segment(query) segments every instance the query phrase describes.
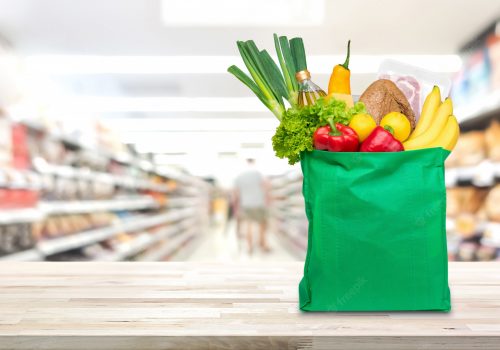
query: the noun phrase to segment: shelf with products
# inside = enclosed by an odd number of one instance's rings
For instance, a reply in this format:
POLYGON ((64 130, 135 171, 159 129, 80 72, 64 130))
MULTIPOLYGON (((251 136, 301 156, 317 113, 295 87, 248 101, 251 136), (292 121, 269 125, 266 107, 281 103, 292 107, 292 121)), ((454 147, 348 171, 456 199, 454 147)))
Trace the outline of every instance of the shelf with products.
MULTIPOLYGON (((135 168, 143 172, 152 174, 162 178, 174 180, 187 184, 192 183, 200 184, 197 179, 190 179, 177 171, 162 169, 158 169, 149 159, 143 158, 136 154, 132 154, 125 151, 115 152, 107 150, 101 146, 89 146, 83 141, 73 135, 66 135, 59 130, 55 131, 48 128, 41 123, 30 119, 24 119, 20 122, 30 129, 36 132, 44 135, 51 140, 61 143, 69 147, 85 151, 92 154, 97 155, 108 160, 135 168)), ((161 191, 165 190, 160 187, 161 191)))
POLYGON ((447 225, 450 259, 467 261, 476 260, 492 260, 500 258, 500 245, 497 244, 499 235, 498 231, 493 229, 500 220, 500 123, 493 118, 487 123, 483 129, 477 128, 462 133, 455 149, 446 161, 447 211, 447 225))
POLYGON ((500 245, 498 241, 500 236, 496 228, 500 220, 500 84, 498 72, 500 68, 500 37, 494 29, 496 25, 491 25, 479 37, 475 38, 461 50, 463 63, 461 71, 455 75, 451 94, 455 106, 454 113, 460 121, 461 134, 454 150, 446 161, 447 209, 447 227, 450 259, 469 261, 474 260, 489 260, 500 259, 500 245))
POLYGON ((0 260, 8 260, 25 261, 42 260, 46 257, 75 249, 83 248, 92 244, 101 242, 127 232, 134 233, 135 237, 133 241, 116 247, 116 250, 100 258, 107 260, 117 261, 139 252, 177 232, 187 227, 191 227, 197 222, 192 209, 184 209, 154 216, 148 215, 137 215, 115 223, 109 226, 85 231, 67 236, 51 239, 45 239, 38 241, 34 248, 0 257, 0 260), (160 228, 152 234, 139 231, 153 229, 156 227, 160 228))
POLYGON ((186 245, 190 243, 195 237, 197 232, 195 228, 191 227, 186 229, 182 231, 177 235, 173 237, 151 251, 147 252, 143 255, 139 256, 137 260, 142 261, 161 261, 167 259, 173 255, 186 245))
POLYGON ((179 196, 177 197, 170 197, 168 198, 166 203, 166 207, 170 208, 189 207, 198 205, 201 203, 201 199, 196 197, 193 198, 192 196, 186 197, 179 196))
POLYGON ((500 182, 500 162, 494 162, 488 159, 485 159, 476 165, 470 166, 461 166, 446 169, 446 187, 451 188, 461 186, 474 186, 482 188, 494 186, 500 182))
POLYGON ((41 122, 34 119, 22 119, 20 122, 25 126, 33 131, 40 133, 53 140, 67 145, 68 146, 82 149, 102 155, 108 158, 123 164, 132 164, 134 159, 130 154, 123 152, 116 153, 108 151, 98 146, 94 147, 90 146, 73 135, 67 135, 58 128, 49 128, 41 122))
POLYGON ((305 213, 305 206, 302 194, 302 173, 298 170, 292 170, 280 176, 276 176, 270 180, 270 193, 271 199, 270 224, 273 230, 286 248, 295 256, 300 259, 304 259, 307 248, 307 230, 308 222, 305 213))
POLYGON ((44 255, 37 249, 36 248, 32 248, 27 250, 3 256, 0 256, 0 261, 40 261, 44 259, 44 255))
POLYGON ((152 182, 148 180, 125 175, 114 175, 104 172, 93 171, 87 168, 79 168, 63 165, 55 165, 46 163, 43 159, 38 158, 33 161, 35 169, 42 175, 49 175, 83 181, 89 180, 111 184, 129 189, 146 190, 163 193, 169 193, 173 191, 173 186, 164 185, 152 182))
POLYGON ((114 248, 112 253, 102 257, 98 257, 100 261, 122 261, 137 255, 163 241, 167 241, 175 237, 180 234, 185 230, 194 226, 198 222, 190 217, 176 224, 160 228, 154 232, 142 232, 139 234, 131 241, 122 243, 114 248))
POLYGON ((42 211, 36 208, 23 208, 21 209, 4 209, 0 210, 0 225, 6 225, 20 223, 28 223, 40 221, 45 217, 42 211))
POLYGON ((454 75, 451 96, 456 106, 454 113, 459 119, 461 131, 483 130, 488 127, 492 119, 498 119, 500 115, 500 81, 498 72, 500 71, 500 35, 494 28, 499 25, 497 22, 489 27, 481 36, 471 39, 470 44, 463 47, 460 52, 463 63, 460 71, 454 75))
POLYGON ((306 254, 307 250, 307 224, 302 221, 295 225, 291 225, 286 223, 282 223, 274 226, 274 229, 278 236, 291 253, 299 259, 301 260, 305 259, 306 254))
POLYGON ((43 201, 39 203, 38 207, 44 215, 83 213, 87 213, 111 211, 126 211, 135 210, 154 209, 159 208, 158 204, 151 196, 145 195, 127 198, 120 198, 109 200, 97 200, 75 201, 43 201))
POLYGON ((136 231, 144 229, 165 223, 177 221, 187 217, 193 215, 193 209, 181 209, 183 210, 171 211, 163 214, 151 215, 139 215, 124 219, 115 223, 110 226, 98 229, 82 232, 65 237, 65 236, 59 238, 43 240, 38 243, 37 247, 45 256, 80 247, 104 240, 112 236, 121 232, 136 231))
POLYGON ((5 260, 75 259, 86 258, 82 251, 87 249, 92 256, 92 249, 108 253, 107 258, 114 260, 131 255, 160 242, 161 235, 150 238, 148 232, 167 228, 174 229, 181 220, 202 220, 209 212, 209 185, 197 178, 174 170, 156 168, 150 160, 135 153, 133 149, 120 143, 116 137, 108 135, 99 128, 87 130, 70 122, 65 126, 57 122, 17 122, 0 115, 0 131, 5 136, 0 142, 0 256, 5 260), (119 243, 130 243, 128 247, 119 243))

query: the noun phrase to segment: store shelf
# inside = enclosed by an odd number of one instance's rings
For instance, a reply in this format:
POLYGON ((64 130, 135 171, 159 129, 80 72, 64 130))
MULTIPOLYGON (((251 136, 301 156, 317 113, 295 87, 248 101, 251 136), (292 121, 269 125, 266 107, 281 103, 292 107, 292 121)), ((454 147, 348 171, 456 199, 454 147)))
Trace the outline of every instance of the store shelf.
POLYGON ((138 158, 128 153, 113 153, 101 148, 95 147, 91 147, 80 141, 76 138, 69 135, 64 135, 56 132, 52 132, 41 124, 33 120, 21 120, 22 123, 29 128, 43 133, 53 139, 61 142, 74 148, 85 150, 104 157, 122 164, 133 166, 138 168, 146 172, 154 174, 161 177, 178 181, 185 184, 196 184, 198 187, 203 181, 198 179, 192 178, 174 170, 168 171, 165 169, 158 169, 150 160, 138 158))
POLYGON ((498 222, 487 222, 485 226, 483 239, 482 237, 481 242, 484 245, 500 248, 500 223, 498 222))
MULTIPOLYGON (((108 255, 99 257, 98 261, 120 261, 124 260, 129 257, 137 254, 146 249, 154 243, 153 237, 147 232, 143 232, 136 238, 131 242, 125 243, 116 248, 115 247, 116 251, 108 255)), ((168 228, 169 232, 176 232, 176 229, 172 228, 168 228)))
POLYGON ((40 261, 44 259, 44 255, 38 250, 34 248, 27 250, 7 255, 0 257, 0 261, 40 261))
POLYGON ((497 117, 500 112, 500 89, 487 94, 482 97, 478 97, 465 105, 456 107, 455 114, 457 117, 463 131, 468 131, 474 129, 484 128, 493 117, 497 117))
POLYGON ((304 259, 307 249, 307 218, 305 212, 305 205, 302 193, 303 176, 300 170, 293 170, 274 178, 270 182, 272 189, 270 193, 272 200, 272 206, 270 212, 271 225, 285 248, 291 253, 299 259, 304 259))
POLYGON ((0 188, 16 189, 35 190, 39 190, 41 187, 41 180, 39 174, 35 172, 29 170, 23 169, 18 169, 7 167, 2 167, 0 170, 0 188))
POLYGON ((302 191, 302 182, 301 180, 298 180, 287 183, 285 186, 275 189, 271 190, 270 195, 274 198, 280 198, 285 197, 299 193, 302 191))
POLYGON ((274 178, 270 181, 272 187, 276 189, 284 187, 292 183, 297 182, 302 182, 303 175, 302 175, 301 171, 293 170, 281 175, 274 178))
POLYGON ((28 208, 24 209, 0 209, 0 225, 4 225, 18 223, 25 223, 36 222, 42 220, 44 216, 43 212, 37 208, 28 208))
MULTIPOLYGON (((500 248, 500 222, 496 222, 483 220, 478 220, 474 225, 473 231, 476 235, 480 234, 482 236, 481 241, 482 245, 490 246, 500 248)), ((446 220, 446 228, 447 232, 452 234, 457 231, 457 224, 455 219, 447 217, 446 220)))
POLYGON ((81 180, 95 181, 105 183, 110 183, 114 185, 131 189, 147 190, 164 193, 169 193, 173 191, 168 186, 154 183, 148 180, 128 176, 107 174, 109 173, 92 171, 85 168, 77 168, 69 166, 61 165, 48 164, 42 158, 38 158, 33 161, 35 168, 39 173, 52 175, 60 177, 81 180))
POLYGON ((153 234, 147 232, 137 235, 139 236, 132 241, 124 244, 115 249, 118 251, 104 257, 99 257, 99 261, 121 261, 138 254, 157 243, 170 237, 172 237, 181 232, 188 227, 193 225, 193 220, 187 219, 175 225, 164 228, 159 230, 153 234))
POLYGON ((132 164, 134 158, 130 154, 126 153, 113 153, 108 151, 101 148, 93 147, 87 145, 79 140, 75 137, 70 135, 65 135, 58 132, 54 132, 49 130, 43 125, 35 120, 29 119, 25 119, 21 121, 22 124, 31 129, 42 133, 53 139, 61 142, 72 147, 81 149, 101 155, 118 162, 124 164, 132 164))
POLYGON ((167 207, 173 208, 184 207, 192 207, 197 206, 202 204, 202 202, 199 198, 191 197, 171 197, 173 198, 168 198, 167 205, 167 207))
POLYGON ((274 207, 270 209, 270 213, 272 217, 282 220, 306 220, 306 215, 304 207, 294 206, 284 206, 284 207, 280 204, 272 206, 274 207))
POLYGON ((496 179, 500 179, 500 163, 493 162, 489 160, 485 160, 480 163, 473 166, 452 168, 446 169, 445 176, 446 187, 455 187, 461 184, 473 185, 479 187, 488 187, 495 184, 496 179))
POLYGON ((68 236, 39 242, 37 249, 41 251, 45 256, 52 255, 61 252, 82 247, 90 244, 104 240, 121 232, 133 232, 162 224, 179 220, 193 214, 192 209, 186 209, 182 210, 178 210, 163 214, 151 216, 143 216, 127 219, 108 227, 82 232, 68 236))
POLYGON ((307 249, 307 237, 303 238, 296 236, 291 236, 288 232, 283 229, 277 229, 277 235, 280 239, 286 248, 299 259, 303 260, 305 257, 307 249))
POLYGON ((134 210, 158 208, 159 206, 157 202, 150 196, 141 196, 136 198, 129 198, 110 200, 100 200, 78 201, 61 201, 41 202, 39 206, 40 210, 46 215, 82 213, 89 213, 103 211, 111 211, 134 210))
POLYGON ((164 259, 164 258, 169 256, 179 249, 179 247, 192 238, 195 234, 194 228, 190 228, 186 230, 175 236, 171 239, 167 241, 161 246, 157 249, 140 258, 140 261, 159 261, 164 259))
POLYGON ((158 204, 152 197, 146 196, 136 198, 109 200, 70 201, 41 202, 36 208, 16 209, 4 209, 0 210, 0 225, 4 225, 16 223, 26 223, 35 222, 43 220, 46 216, 58 214, 93 213, 94 212, 110 211, 133 210, 159 208, 158 204))
MULTIPOLYGON (((0 188, 30 190, 32 192, 12 191, 4 196, 13 207, 26 198, 24 206, 31 200, 33 208, 23 209, 0 209, 0 225, 40 222, 34 229, 38 236, 38 231, 70 232, 73 221, 101 222, 107 225, 85 226, 87 230, 40 240, 34 248, 5 256, 0 259, 9 261, 65 259, 69 260, 100 256, 104 260, 114 261, 125 260, 174 237, 207 221, 209 210, 209 184, 202 180, 174 168, 166 167, 157 167, 147 158, 136 154, 127 146, 119 143, 117 135, 98 126, 81 129, 62 123, 45 124, 35 121, 6 120, 5 127, 18 130, 29 145, 23 159, 33 170, 0 168, 0 188), (102 218, 121 217, 110 223, 97 217, 85 217, 78 214, 122 212, 117 215, 103 215, 102 218), (129 212, 154 209, 154 213, 137 215, 129 212), (20 122, 28 128, 19 127, 20 122), (110 245, 115 251, 109 251, 110 245)), ((4 228, 12 233, 14 245, 6 247, 9 251, 24 249, 21 234, 29 235, 27 224, 19 227, 4 228)))

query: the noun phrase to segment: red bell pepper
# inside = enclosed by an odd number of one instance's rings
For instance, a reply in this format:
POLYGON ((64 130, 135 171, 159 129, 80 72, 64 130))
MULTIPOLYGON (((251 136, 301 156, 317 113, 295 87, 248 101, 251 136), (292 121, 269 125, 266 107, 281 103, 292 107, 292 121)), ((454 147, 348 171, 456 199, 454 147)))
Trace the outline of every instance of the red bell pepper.
POLYGON ((328 125, 320 127, 314 132, 313 138, 315 150, 325 150, 333 152, 354 152, 358 150, 359 140, 357 133, 351 127, 338 123, 334 124, 332 119, 330 120, 328 125))
POLYGON ((403 144, 399 140, 395 139, 392 132, 392 128, 389 126, 383 127, 377 126, 364 141, 361 145, 360 150, 362 152, 395 152, 404 151, 403 144))

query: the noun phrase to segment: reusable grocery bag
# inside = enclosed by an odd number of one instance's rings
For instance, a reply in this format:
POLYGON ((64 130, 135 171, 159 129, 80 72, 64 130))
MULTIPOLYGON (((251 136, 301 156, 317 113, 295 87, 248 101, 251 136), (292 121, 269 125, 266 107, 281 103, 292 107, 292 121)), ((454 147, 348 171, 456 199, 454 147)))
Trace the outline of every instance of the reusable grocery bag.
POLYGON ((357 152, 337 152, 315 151, 302 153, 301 161, 306 214, 309 221, 308 234, 308 247, 303 276, 299 286, 300 308, 305 311, 339 311, 450 310, 445 222, 446 198, 444 178, 444 161, 450 152, 439 147, 412 151, 379 153, 357 152))

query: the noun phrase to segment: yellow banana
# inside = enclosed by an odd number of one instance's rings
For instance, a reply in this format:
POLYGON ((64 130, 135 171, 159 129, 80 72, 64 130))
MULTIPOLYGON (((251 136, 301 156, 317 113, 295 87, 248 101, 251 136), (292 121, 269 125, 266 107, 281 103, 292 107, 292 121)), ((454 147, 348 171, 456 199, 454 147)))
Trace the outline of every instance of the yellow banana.
POLYGON ((435 140, 428 144, 425 148, 441 147, 449 151, 452 151, 456 144, 460 133, 459 125, 457 120, 454 115, 449 116, 444 128, 435 140))
POLYGON ((409 139, 415 138, 420 135, 428 129, 432 122, 436 112, 439 107, 441 103, 441 99, 440 90, 438 86, 434 86, 431 92, 427 96, 424 102, 418 123, 417 124, 409 139))
POLYGON ((424 148, 428 144, 438 137, 439 133, 441 132, 445 125, 448 118, 452 113, 453 108, 451 98, 446 98, 444 102, 440 105, 435 114, 431 124, 426 131, 417 137, 411 138, 405 142, 403 144, 405 150, 411 150, 424 148))

